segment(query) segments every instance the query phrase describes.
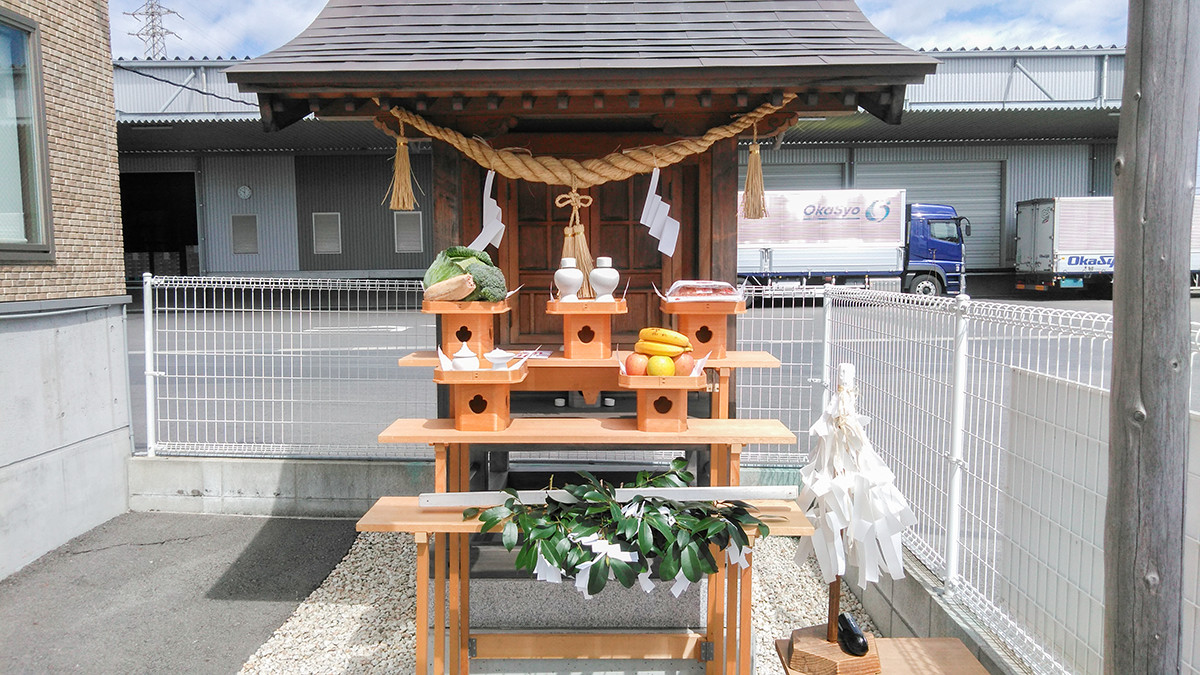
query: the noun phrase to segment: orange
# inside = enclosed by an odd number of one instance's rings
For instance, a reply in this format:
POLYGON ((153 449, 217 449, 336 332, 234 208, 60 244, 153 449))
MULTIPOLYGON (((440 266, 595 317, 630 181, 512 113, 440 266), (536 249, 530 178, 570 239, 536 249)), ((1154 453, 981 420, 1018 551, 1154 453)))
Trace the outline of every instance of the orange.
POLYGON ((671 376, 675 375, 675 366, 674 362, 670 357, 664 356, 651 356, 648 361, 646 373, 653 376, 671 376))

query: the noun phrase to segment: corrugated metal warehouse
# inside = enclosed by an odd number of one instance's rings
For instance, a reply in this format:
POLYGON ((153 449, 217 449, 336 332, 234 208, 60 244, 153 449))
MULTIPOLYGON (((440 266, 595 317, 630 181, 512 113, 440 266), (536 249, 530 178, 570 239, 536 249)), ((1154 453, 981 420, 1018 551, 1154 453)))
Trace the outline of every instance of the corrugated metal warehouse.
MULTIPOLYGON (((383 277, 418 277, 432 257, 431 168, 427 147, 414 142, 413 165, 419 211, 393 214, 383 203, 390 179, 394 141, 367 121, 304 121, 275 133, 262 132, 256 100, 227 82, 222 71, 235 60, 115 61, 116 93, 128 278, 153 273, 383 277)), ((763 155, 765 189, 903 188, 911 200, 950 204, 970 220, 974 229, 966 244, 968 273, 977 278, 1008 275, 1013 271, 1016 202, 1041 197, 1110 195, 1123 76, 1124 50, 1113 48, 928 51, 942 63, 923 85, 908 86, 902 125, 887 125, 868 113, 802 120, 780 137, 765 141, 763 155)))

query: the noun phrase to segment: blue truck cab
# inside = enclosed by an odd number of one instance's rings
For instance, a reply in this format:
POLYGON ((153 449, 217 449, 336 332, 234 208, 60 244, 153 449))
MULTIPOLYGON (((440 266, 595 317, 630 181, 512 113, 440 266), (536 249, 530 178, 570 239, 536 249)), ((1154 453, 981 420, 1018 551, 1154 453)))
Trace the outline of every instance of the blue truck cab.
POLYGON ((958 215, 953 207, 945 205, 913 203, 907 205, 908 240, 907 261, 902 286, 905 292, 927 295, 958 294, 965 291, 964 260, 964 238, 970 234, 970 224, 968 219, 958 215))

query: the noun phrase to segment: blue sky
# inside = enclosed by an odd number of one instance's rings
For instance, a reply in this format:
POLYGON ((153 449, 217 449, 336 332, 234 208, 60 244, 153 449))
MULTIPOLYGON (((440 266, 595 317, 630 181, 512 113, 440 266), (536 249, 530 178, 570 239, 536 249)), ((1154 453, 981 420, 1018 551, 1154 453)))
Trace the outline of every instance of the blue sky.
MULTIPOLYGON (((1127 0, 874 0, 859 0, 859 5, 881 31, 913 48, 960 48, 1125 45, 1127 0)), ((257 56, 286 42, 307 26, 325 4, 325 0, 160 0, 162 5, 178 14, 164 18, 164 26, 181 36, 167 38, 168 57, 257 56)), ((144 0, 110 0, 113 54, 119 57, 142 57, 145 48, 138 39, 129 35, 140 27, 137 20, 124 14, 138 8, 144 0)))

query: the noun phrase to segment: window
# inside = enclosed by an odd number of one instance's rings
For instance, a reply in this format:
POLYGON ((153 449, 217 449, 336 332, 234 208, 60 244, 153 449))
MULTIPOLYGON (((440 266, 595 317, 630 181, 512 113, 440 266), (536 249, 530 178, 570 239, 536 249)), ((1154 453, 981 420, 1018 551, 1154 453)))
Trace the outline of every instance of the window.
POLYGON ((259 250, 258 238, 257 215, 231 215, 231 228, 232 250, 233 254, 257 254, 259 250))
POLYGON ((42 87, 38 57, 39 47, 37 25, 29 20, 0 9, 0 261, 37 261, 53 259, 43 107, 41 97, 42 87))
POLYGON ((423 252, 422 215, 420 211, 398 211, 393 213, 394 225, 394 241, 396 253, 423 252))
POLYGON ((930 220, 929 224, 931 236, 939 240, 956 243, 959 241, 957 223, 953 221, 940 221, 930 220))
POLYGON ((312 213, 313 227, 313 250, 315 254, 338 254, 342 253, 340 218, 340 213, 334 212, 312 213))

